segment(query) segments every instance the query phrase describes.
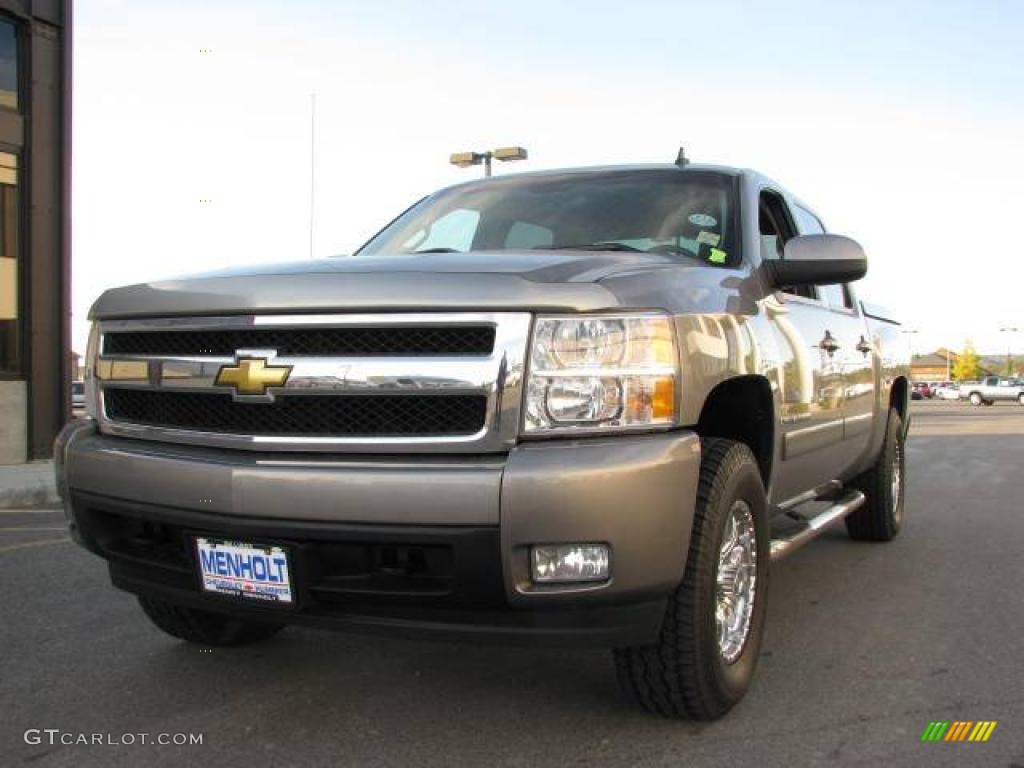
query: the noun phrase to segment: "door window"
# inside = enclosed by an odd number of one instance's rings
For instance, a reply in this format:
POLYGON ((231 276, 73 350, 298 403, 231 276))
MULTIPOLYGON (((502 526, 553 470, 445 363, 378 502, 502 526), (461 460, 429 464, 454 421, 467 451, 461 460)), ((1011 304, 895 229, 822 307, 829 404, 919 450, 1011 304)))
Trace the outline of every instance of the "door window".
POLYGON ((845 284, 834 284, 830 285, 818 286, 819 292, 822 297, 831 309, 852 309, 853 305, 850 294, 849 287, 845 284))
POLYGON ((798 205, 793 205, 792 211, 801 235, 812 234, 825 234, 825 229, 821 221, 816 215, 804 208, 798 205))
MULTIPOLYGON (((785 243, 797 233, 784 203, 780 196, 769 191, 761 191, 759 203, 759 227, 761 246, 761 256, 763 260, 782 259, 785 243)), ((814 285, 805 286, 786 286, 781 289, 785 293, 811 299, 819 298, 814 285)))

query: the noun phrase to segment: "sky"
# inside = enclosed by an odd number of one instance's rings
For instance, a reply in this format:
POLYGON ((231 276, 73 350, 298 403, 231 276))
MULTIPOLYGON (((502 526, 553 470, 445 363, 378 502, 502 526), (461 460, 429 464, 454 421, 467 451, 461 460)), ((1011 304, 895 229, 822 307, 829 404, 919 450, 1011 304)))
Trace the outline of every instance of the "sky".
POLYGON ((88 307, 105 288, 243 264, 321 258, 352 252, 390 219, 425 194, 480 173, 448 165, 449 153, 511 145, 527 146, 529 160, 496 168, 497 173, 574 166, 673 161, 681 144, 693 160, 754 168, 773 177, 820 212, 829 230, 857 238, 869 253, 869 273, 858 289, 861 298, 891 307, 904 321, 914 353, 973 341, 982 352, 1024 351, 1024 239, 1015 228, 1024 215, 1024 6, 1019 0, 805 2, 801 0, 700 2, 523 0, 514 3, 392 0, 160 1, 80 0, 75 4, 73 114, 73 340, 84 352, 88 307))

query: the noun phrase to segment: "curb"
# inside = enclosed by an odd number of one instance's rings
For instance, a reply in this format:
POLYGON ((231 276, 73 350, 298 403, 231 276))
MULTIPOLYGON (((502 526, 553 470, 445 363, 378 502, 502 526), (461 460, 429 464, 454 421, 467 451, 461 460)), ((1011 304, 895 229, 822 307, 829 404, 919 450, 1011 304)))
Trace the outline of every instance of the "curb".
POLYGON ((56 492, 53 461, 39 461, 18 465, 0 466, 0 509, 60 506, 61 501, 56 492))

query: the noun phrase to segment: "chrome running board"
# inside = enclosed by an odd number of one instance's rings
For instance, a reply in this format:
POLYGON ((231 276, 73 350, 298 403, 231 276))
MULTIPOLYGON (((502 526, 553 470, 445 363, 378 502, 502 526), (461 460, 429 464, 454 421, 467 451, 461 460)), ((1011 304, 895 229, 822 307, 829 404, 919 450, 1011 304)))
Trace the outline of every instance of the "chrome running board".
POLYGON ((776 508, 780 511, 787 511, 810 501, 818 500, 826 496, 837 492, 842 489, 842 484, 837 480, 831 480, 824 484, 778 504, 776 508))
POLYGON ((793 533, 782 538, 772 539, 770 543, 770 559, 774 562, 790 554, 817 536, 824 528, 841 519, 860 507, 865 503, 866 498, 862 492, 851 489, 838 498, 831 506, 814 516, 803 521, 803 525, 793 533))

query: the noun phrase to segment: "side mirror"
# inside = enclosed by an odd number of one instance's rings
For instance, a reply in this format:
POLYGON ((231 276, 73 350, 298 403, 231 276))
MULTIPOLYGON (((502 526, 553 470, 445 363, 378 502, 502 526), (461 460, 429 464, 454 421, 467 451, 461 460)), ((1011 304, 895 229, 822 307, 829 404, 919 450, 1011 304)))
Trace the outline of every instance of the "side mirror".
POLYGON ((862 248, 856 241, 844 236, 829 234, 811 234, 792 238, 786 243, 782 259, 773 259, 765 262, 776 286, 823 285, 852 282, 863 278, 867 271, 867 258, 862 248))

